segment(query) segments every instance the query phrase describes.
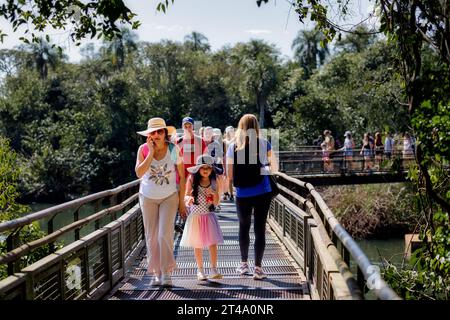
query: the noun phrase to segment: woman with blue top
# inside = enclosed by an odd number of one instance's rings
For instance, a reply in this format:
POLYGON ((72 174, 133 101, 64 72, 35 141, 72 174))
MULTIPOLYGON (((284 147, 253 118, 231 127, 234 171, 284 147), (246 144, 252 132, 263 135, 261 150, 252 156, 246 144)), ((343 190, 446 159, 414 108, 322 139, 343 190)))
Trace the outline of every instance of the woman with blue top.
POLYGON ((229 145, 227 152, 227 175, 236 188, 236 204, 239 221, 239 243, 241 255, 241 264, 236 270, 242 275, 250 272, 248 261, 248 255, 250 240, 249 232, 251 225, 251 217, 253 211, 254 219, 254 231, 255 235, 254 252, 255 257, 253 278, 257 280, 263 279, 267 277, 262 268, 262 261, 265 248, 265 227, 269 208, 272 196, 269 176, 271 167, 276 171, 276 167, 275 161, 270 161, 272 156, 271 145, 267 140, 260 138, 260 131, 259 124, 255 116, 251 114, 246 114, 240 119, 235 136, 235 141, 229 145))

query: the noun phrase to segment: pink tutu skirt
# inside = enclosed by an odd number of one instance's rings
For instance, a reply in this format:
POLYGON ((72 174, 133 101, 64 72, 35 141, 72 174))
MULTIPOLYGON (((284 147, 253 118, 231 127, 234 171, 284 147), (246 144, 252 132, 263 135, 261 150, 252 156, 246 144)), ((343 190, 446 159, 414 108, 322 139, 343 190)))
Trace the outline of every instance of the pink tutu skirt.
POLYGON ((182 237, 180 244, 181 246, 197 248, 206 248, 212 245, 222 243, 224 242, 223 235, 221 230, 216 216, 214 213, 210 212, 211 213, 197 214, 190 214, 187 218, 182 237))

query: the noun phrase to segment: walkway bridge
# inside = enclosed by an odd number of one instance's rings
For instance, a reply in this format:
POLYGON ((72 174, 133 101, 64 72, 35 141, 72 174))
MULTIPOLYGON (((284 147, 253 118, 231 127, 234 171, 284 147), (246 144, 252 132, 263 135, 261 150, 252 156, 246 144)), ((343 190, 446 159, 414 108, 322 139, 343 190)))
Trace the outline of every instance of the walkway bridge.
POLYGON ((377 156, 365 157, 358 152, 354 151, 351 156, 345 155, 344 151, 332 151, 328 161, 324 161, 322 150, 316 146, 301 146, 298 151, 283 151, 276 153, 280 164, 280 171, 300 180, 311 183, 316 186, 325 185, 361 184, 374 183, 382 183, 405 182, 407 177, 409 167, 415 163, 414 154, 407 156, 403 155, 401 151, 396 151, 388 157, 387 155, 383 154, 377 156))
MULTIPOLYGON (((139 180, 30 214, 18 219, 0 223, 0 233, 7 245, 7 253, 0 257, 0 267, 6 267, 9 276, 0 281, 0 299, 57 300, 102 299, 276 299, 364 299, 368 291, 378 299, 399 299, 392 289, 384 283, 378 270, 340 224, 312 185, 280 173, 276 175, 281 192, 271 203, 267 228, 267 241, 263 266, 268 275, 268 279, 256 281, 249 276, 238 276, 234 269, 239 264, 238 225, 234 204, 230 202, 223 204, 218 216, 224 235, 225 243, 219 246, 219 269, 224 275, 223 279, 199 283, 196 279, 196 267, 192 249, 179 247, 180 234, 175 233, 175 251, 178 267, 173 276, 174 288, 149 287, 150 277, 145 274, 146 265, 144 235, 141 213, 138 202, 138 192, 139 180), (17 235, 21 229, 38 222, 45 223, 48 229, 46 235, 39 239, 28 243, 20 243, 17 235), (32 252, 48 249, 51 253, 34 263, 27 265, 26 259, 32 252), (56 222, 61 215, 70 215, 73 222, 58 226, 56 222), (92 212, 86 213, 86 207, 93 208, 92 212), (61 238, 70 239, 61 245, 61 238)), ((250 266, 253 257, 250 250, 250 266)), ((205 252, 204 260, 209 261, 205 252)))

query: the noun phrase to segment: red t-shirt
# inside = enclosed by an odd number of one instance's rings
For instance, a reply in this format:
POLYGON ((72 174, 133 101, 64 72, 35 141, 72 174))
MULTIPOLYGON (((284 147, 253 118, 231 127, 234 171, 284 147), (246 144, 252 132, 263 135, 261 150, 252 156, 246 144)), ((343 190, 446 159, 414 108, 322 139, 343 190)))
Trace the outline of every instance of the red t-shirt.
POLYGON ((196 160, 200 155, 204 154, 207 150, 205 141, 199 136, 195 135, 190 140, 184 137, 177 142, 178 147, 180 148, 180 152, 185 170, 186 180, 189 174, 188 170, 186 169, 195 166, 196 160))

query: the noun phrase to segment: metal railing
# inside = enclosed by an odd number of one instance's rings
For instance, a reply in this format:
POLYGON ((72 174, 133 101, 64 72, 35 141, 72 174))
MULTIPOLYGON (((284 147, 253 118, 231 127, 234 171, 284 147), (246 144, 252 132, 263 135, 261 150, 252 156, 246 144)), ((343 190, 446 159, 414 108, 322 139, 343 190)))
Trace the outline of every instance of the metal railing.
POLYGON ((365 156, 354 150, 350 155, 344 151, 329 151, 325 157, 322 150, 311 148, 311 150, 299 151, 282 151, 276 153, 279 161, 279 171, 291 175, 322 174, 344 174, 376 172, 383 173, 404 173, 410 165, 415 163, 414 154, 406 155, 399 151, 389 154, 382 153, 378 154, 373 153, 365 156))
POLYGON ((0 257, 0 264, 8 264, 8 271, 15 271, 6 278, 0 281, 0 299, 39 299, 43 300, 88 299, 94 299, 99 298, 109 291, 125 275, 126 265, 132 261, 135 254, 143 244, 144 233, 142 219, 137 198, 137 191, 139 179, 114 189, 101 192, 34 213, 18 219, 1 223, 0 232, 9 233, 6 241, 15 244, 6 254, 0 257), (70 208, 74 210, 74 222, 54 231, 49 228, 49 233, 42 238, 29 243, 19 244, 17 238, 18 230, 31 223, 41 219, 52 218, 61 213, 67 213, 70 208), (32 264, 23 268, 19 265, 21 257, 36 249, 53 242, 60 236, 70 232, 74 232, 75 241, 32 264), (109 200, 110 206, 92 214, 83 219, 77 219, 80 206, 94 202, 98 204, 105 199, 109 200), (95 231, 79 239, 80 229, 90 223, 95 223, 95 231), (101 226, 100 220, 108 216, 113 221, 101 226))
POLYGON ((397 295, 383 280, 377 266, 373 265, 358 245, 339 223, 318 193, 311 184, 293 178, 281 173, 276 174, 281 193, 272 201, 269 213, 269 223, 275 232, 285 245, 293 257, 302 268, 311 285, 313 297, 324 299, 363 299, 367 289, 372 289, 378 299, 388 300, 399 299, 397 295), (350 269, 350 256, 357 265, 357 272, 353 275, 350 269))

